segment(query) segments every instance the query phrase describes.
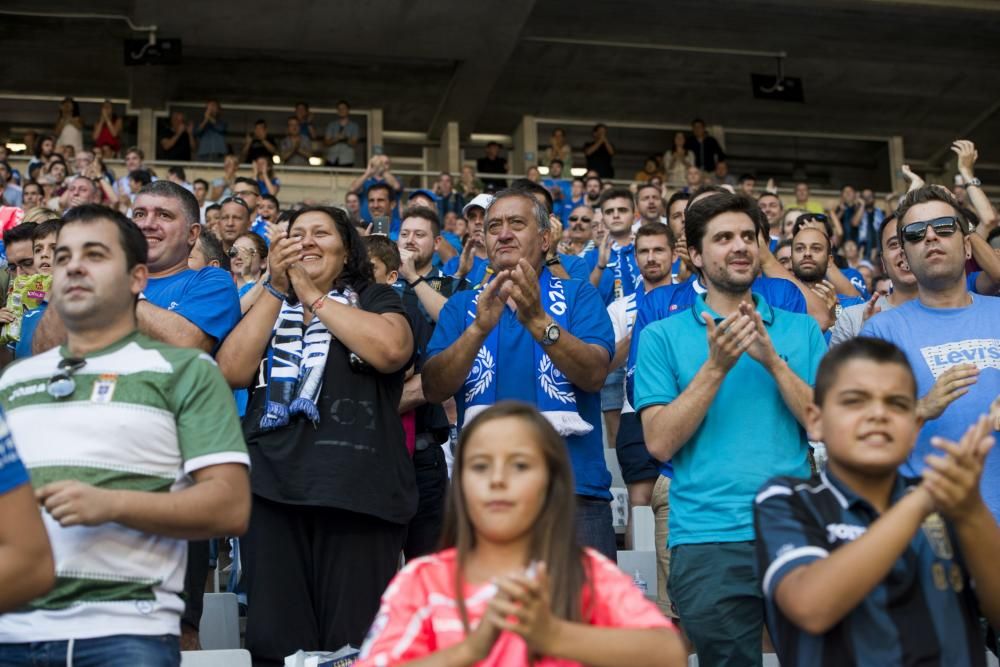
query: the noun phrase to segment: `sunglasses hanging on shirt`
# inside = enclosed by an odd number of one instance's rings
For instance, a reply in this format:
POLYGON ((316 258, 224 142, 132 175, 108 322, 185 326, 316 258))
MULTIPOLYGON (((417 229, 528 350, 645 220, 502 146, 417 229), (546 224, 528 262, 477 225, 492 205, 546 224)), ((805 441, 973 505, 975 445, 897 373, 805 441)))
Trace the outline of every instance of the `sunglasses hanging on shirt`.
POLYGON ((71 396, 74 392, 76 387, 73 375, 86 365, 86 360, 81 358, 64 358, 59 363, 57 367, 57 373, 50 378, 47 385, 47 393, 54 398, 61 399, 71 396))

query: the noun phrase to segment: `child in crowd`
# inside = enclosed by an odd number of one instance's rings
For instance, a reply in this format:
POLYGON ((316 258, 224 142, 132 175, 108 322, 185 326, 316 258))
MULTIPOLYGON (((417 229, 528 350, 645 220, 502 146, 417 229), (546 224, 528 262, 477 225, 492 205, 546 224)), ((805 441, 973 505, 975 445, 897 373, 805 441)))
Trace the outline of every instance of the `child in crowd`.
POLYGON ((896 471, 912 450, 921 424, 916 415, 916 380, 904 353, 891 343, 862 336, 833 348, 819 364, 813 404, 806 409, 810 439, 825 441, 829 458, 828 469, 809 479, 775 478, 766 483, 754 501, 758 567, 767 604, 767 624, 782 665, 984 665, 985 652, 979 624, 980 613, 995 627, 1000 626, 1000 569, 995 566, 1000 548, 1000 530, 980 496, 979 483, 984 460, 994 442, 985 416, 970 427, 960 442, 932 441, 941 454, 928 456, 923 480, 903 479, 896 471))
POLYGON ((582 664, 607 667, 686 664, 686 651, 671 625, 616 566, 595 551, 578 547, 574 531, 574 487, 569 459, 562 438, 532 406, 506 400, 487 409, 464 427, 458 446, 452 491, 449 497, 441 552, 409 563, 389 584, 363 650, 359 666, 393 665, 430 666, 459 665, 567 667, 582 664))

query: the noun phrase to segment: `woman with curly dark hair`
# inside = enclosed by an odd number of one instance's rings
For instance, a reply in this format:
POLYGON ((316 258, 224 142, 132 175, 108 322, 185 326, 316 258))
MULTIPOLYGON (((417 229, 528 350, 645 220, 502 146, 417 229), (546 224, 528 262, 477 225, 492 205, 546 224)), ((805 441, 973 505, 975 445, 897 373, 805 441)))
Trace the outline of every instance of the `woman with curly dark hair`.
POLYGON ((375 284, 364 244, 342 209, 308 206, 292 214, 287 226, 273 237, 268 258, 270 276, 261 295, 218 351, 217 363, 232 386, 251 390, 243 429, 252 458, 253 511, 249 531, 242 541, 248 598, 247 645, 257 664, 283 664, 283 658, 300 648, 335 650, 347 643, 359 645, 378 608, 380 595, 395 573, 408 521, 416 511, 417 497, 414 475, 397 409, 413 351, 412 334, 400 300, 390 286, 375 284))

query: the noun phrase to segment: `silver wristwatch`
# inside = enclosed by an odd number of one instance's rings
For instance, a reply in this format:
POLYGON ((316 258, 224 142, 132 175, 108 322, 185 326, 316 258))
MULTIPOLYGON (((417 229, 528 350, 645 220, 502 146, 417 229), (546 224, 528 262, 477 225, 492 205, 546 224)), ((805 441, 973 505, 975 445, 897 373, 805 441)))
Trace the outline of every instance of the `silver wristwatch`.
POLYGON ((540 343, 544 346, 549 346, 555 343, 559 340, 561 333, 561 328, 555 321, 551 321, 544 330, 540 343))

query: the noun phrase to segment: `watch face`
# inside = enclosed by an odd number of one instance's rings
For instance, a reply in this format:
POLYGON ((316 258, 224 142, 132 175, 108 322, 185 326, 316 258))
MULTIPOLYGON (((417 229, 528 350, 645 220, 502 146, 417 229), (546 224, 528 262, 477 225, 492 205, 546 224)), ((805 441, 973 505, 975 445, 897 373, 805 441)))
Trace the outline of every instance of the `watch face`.
POLYGON ((558 325, 552 322, 547 328, 545 334, 546 339, 551 342, 555 342, 559 339, 560 335, 560 329, 558 325))

